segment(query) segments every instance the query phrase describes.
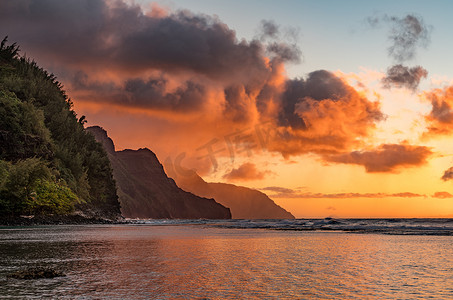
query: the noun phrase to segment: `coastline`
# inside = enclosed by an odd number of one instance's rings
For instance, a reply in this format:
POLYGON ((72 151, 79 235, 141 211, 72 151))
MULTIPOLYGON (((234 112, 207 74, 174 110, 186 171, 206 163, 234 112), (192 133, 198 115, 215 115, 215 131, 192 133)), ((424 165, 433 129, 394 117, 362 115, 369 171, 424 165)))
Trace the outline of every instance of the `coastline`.
POLYGON ((76 214, 74 215, 63 215, 41 216, 35 216, 31 217, 27 216, 4 218, 0 219, 0 226, 26 226, 49 225, 74 225, 109 224, 117 224, 122 223, 120 218, 115 219, 111 219, 103 217, 95 216, 89 217, 76 214))
POLYGON ((128 224, 132 225, 167 226, 201 226, 207 228, 242 229, 264 229, 273 231, 288 232, 338 232, 364 234, 407 235, 453 236, 453 219, 449 218, 413 219, 336 219, 329 218, 321 219, 272 220, 268 219, 259 220, 237 219, 227 220, 217 219, 131 219, 120 217, 113 217, 108 218, 97 215, 85 216, 87 215, 74 214, 76 215, 56 216, 24 217, 0 220, 0 227, 28 227, 44 225, 101 225, 105 224, 116 225, 124 225, 128 224))

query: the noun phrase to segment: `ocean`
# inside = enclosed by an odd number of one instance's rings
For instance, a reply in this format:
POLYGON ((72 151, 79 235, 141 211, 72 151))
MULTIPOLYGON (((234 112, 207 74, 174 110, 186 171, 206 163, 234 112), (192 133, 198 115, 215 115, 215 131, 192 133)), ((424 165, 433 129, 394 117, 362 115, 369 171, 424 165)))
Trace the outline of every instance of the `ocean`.
POLYGON ((340 219, 298 220, 133 220, 127 224, 105 225, 73 225, 18 227, 0 227, 0 299, 257 299, 453 299, 453 219, 340 219), (10 273, 32 267, 50 267, 62 272, 67 276, 48 279, 21 280, 6 277, 10 273))

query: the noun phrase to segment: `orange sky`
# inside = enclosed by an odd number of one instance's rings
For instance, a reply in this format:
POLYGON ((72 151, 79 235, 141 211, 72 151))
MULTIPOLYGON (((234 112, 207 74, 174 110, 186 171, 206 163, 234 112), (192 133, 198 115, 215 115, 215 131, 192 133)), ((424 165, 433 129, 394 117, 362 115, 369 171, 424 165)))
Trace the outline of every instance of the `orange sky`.
MULTIPOLYGON (((227 182, 259 189, 270 187, 281 187, 291 190, 290 194, 281 193, 271 190, 263 190, 277 203, 298 217, 451 217, 453 213, 452 182, 440 180, 444 172, 453 164, 450 136, 427 133, 431 123, 428 117, 432 106, 426 98, 424 90, 416 93, 404 89, 386 90, 379 87, 379 80, 385 74, 374 72, 375 78, 370 78, 370 70, 356 76, 367 81, 368 94, 379 94, 379 103, 382 111, 386 116, 384 120, 378 121, 360 143, 360 150, 373 149, 383 144, 409 144, 426 147, 432 152, 426 160, 396 167, 388 172, 367 172, 363 165, 343 164, 326 161, 322 154, 304 153, 284 157, 281 153, 269 151, 268 147, 272 142, 260 144, 259 134, 276 131, 272 123, 238 126, 224 124, 218 119, 202 122, 199 116, 182 121, 173 122, 174 116, 152 111, 100 105, 82 101, 76 102, 76 110, 107 129, 117 145, 117 149, 148 147, 157 153, 162 162, 169 158, 173 160, 182 153, 186 154, 181 164, 184 168, 195 168, 208 181, 227 182), (253 144, 249 147, 230 143, 234 138, 241 135, 249 136, 253 144), (213 154, 218 167, 215 171, 206 145, 211 145, 213 151, 222 150, 213 154), (226 176, 233 170, 237 171, 235 178, 226 176), (253 165, 253 170, 241 167, 253 165), (441 198, 435 193, 444 192, 441 198)), ((347 80, 354 74, 339 74, 347 80)))
MULTIPOLYGON (((424 68, 419 53, 433 43, 436 50, 444 44, 432 42, 433 26, 420 15, 403 13, 395 16, 380 14, 343 17, 343 22, 326 27, 321 24, 303 27, 280 25, 271 18, 258 21, 252 34, 245 38, 219 17, 186 10, 170 9, 158 4, 140 6, 130 1, 91 0, 88 6, 77 0, 67 5, 56 0, 35 7, 25 0, 19 0, 5 5, 0 4, 0 32, 19 44, 26 54, 57 75, 73 101, 78 116, 86 115, 89 125, 103 126, 119 149, 147 147, 155 152, 162 163, 169 160, 179 167, 194 169, 207 181, 229 182, 261 190, 297 217, 444 217, 453 215, 453 152, 451 147, 453 122, 453 75, 438 74, 424 68), (357 20, 368 34, 347 37, 339 40, 341 24, 351 19, 357 20), (306 60, 305 53, 316 52, 311 58, 320 62, 318 68, 306 69, 294 76, 294 68, 306 60), (366 62, 349 58, 346 69, 338 69, 348 56, 362 57, 367 53, 366 62), (303 35, 316 38, 310 43, 299 43, 303 35), (324 61, 330 62, 332 70, 325 70, 324 61), (323 31, 319 28, 331 28, 332 33, 323 31), (381 41, 380 49, 374 41, 381 41)), ((436 53, 430 59, 430 66, 445 65, 436 53)), ((326 12, 332 20, 339 17, 326 12)))

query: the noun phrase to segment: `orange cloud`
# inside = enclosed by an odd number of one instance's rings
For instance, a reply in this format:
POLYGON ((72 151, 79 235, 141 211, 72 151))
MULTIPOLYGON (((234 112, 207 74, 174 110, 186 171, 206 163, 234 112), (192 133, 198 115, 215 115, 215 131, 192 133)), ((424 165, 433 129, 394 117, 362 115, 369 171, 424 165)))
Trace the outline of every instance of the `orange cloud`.
POLYGON ((423 146, 417 146, 402 144, 403 145, 393 144, 383 144, 376 149, 361 151, 354 151, 349 153, 334 155, 325 155, 324 160, 337 163, 363 165, 367 172, 393 172, 402 167, 406 167, 419 166, 425 164, 427 159, 433 152, 427 147, 423 146))
POLYGON ((442 180, 446 181, 451 180, 453 179, 453 167, 452 167, 448 169, 444 172, 444 173, 442 177, 442 180))
POLYGON ((270 187, 261 188, 260 190, 265 191, 270 191, 279 194, 293 194, 297 192, 296 190, 291 189, 282 187, 272 186, 270 187))
POLYGON ((308 153, 337 153, 361 146, 360 138, 367 137, 375 127, 375 123, 384 119, 379 107, 379 103, 370 101, 340 78, 327 71, 321 70, 313 72, 305 79, 288 80, 280 101, 280 111, 277 130, 273 142, 268 146, 270 150, 279 152, 286 156, 308 153))
POLYGON ((443 191, 441 192, 435 192, 435 194, 431 197, 443 199, 448 198, 453 198, 453 195, 447 192, 443 191))
POLYGON ((281 187, 272 186, 259 189, 266 192, 272 192, 271 197, 278 198, 299 198, 303 199, 312 198, 344 198, 342 199, 351 198, 387 198, 391 197, 402 198, 406 198, 427 197, 423 194, 414 193, 410 192, 388 193, 356 193, 352 192, 346 193, 320 193, 302 192, 298 189, 292 189, 281 187))
MULTIPOLYGON (((214 160, 209 153, 200 153, 200 149, 211 150, 218 156, 231 157, 234 150, 241 148, 243 153, 266 150, 287 156, 311 153, 326 155, 340 154, 365 147, 362 140, 372 134, 376 123, 384 119, 378 102, 372 102, 342 79, 329 71, 321 70, 310 73, 306 78, 290 79, 286 76, 285 63, 300 61, 301 52, 294 42, 285 41, 279 27, 268 21, 262 23, 262 38, 248 41, 238 39, 234 31, 216 17, 191 13, 187 11, 170 11, 152 7, 151 13, 144 11, 140 6, 120 1, 110 2, 105 0, 75 1, 67 5, 57 0, 49 0, 45 4, 46 15, 35 9, 34 1, 18 0, 5 5, 0 1, 0 31, 9 31, 27 52, 45 65, 51 66, 68 89, 80 114, 86 114, 109 131, 121 148, 146 145, 163 157, 188 152, 187 159, 191 167, 206 164, 199 157, 208 157, 215 169, 214 160), (254 134, 261 125, 266 123, 266 130, 254 134), (24 26, 31 18, 34 26, 24 26), (250 131, 254 140, 250 142, 250 131)), ((233 155, 243 155, 238 150, 233 155)))
POLYGON ((222 177, 230 181, 238 181, 255 180, 259 180, 264 178, 266 174, 270 174, 270 171, 258 171, 256 168, 255 164, 251 163, 243 163, 239 168, 235 169, 233 169, 222 177))
POLYGON ((331 199, 338 199, 361 198, 393 198, 391 197, 400 198, 410 198, 425 197, 427 195, 408 192, 404 192, 400 193, 342 193, 333 193, 329 194, 319 193, 283 193, 273 194, 269 197, 278 198, 293 198, 310 199, 308 198, 314 199, 318 198, 331 199))
POLYGON ((453 86, 442 89, 436 89, 432 91, 425 93, 425 97, 432 103, 432 109, 430 113, 426 118, 426 120, 428 123, 428 131, 427 135, 448 134, 452 132, 453 124, 453 86))

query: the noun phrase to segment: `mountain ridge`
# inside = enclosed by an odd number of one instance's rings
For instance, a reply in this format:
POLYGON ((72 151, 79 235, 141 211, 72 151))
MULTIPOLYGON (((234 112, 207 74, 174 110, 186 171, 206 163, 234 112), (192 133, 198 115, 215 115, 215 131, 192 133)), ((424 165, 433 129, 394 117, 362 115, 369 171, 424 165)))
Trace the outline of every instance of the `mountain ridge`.
POLYGON ((171 177, 175 179, 176 184, 184 190, 188 191, 203 197, 211 197, 223 205, 230 208, 233 219, 295 219, 293 215, 278 205, 264 193, 254 189, 227 183, 214 182, 207 182, 194 171, 186 170, 183 175, 179 175, 175 172, 171 162, 167 162, 165 166, 168 173, 171 177))
POLYGON ((198 196, 181 189, 176 185, 175 181, 167 176, 162 165, 155 154, 149 148, 141 148, 137 150, 126 149, 121 151, 115 151, 114 143, 105 130, 98 126, 93 126, 87 128, 104 147, 108 155, 113 168, 113 176, 117 183, 119 200, 121 204, 121 211, 124 217, 131 218, 170 218, 193 219, 201 218, 212 219, 228 219, 232 217, 229 209, 218 203, 213 199, 198 196))

